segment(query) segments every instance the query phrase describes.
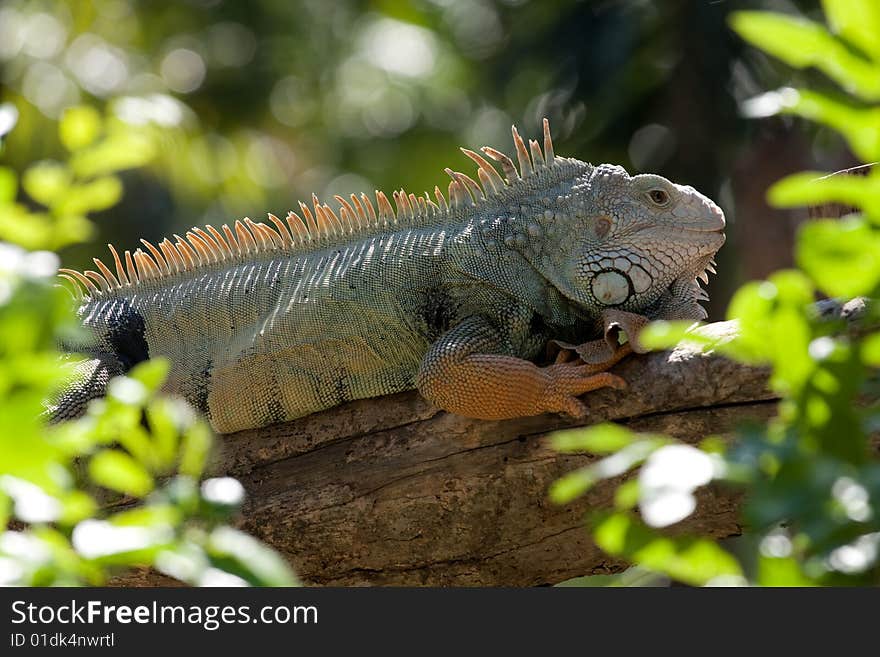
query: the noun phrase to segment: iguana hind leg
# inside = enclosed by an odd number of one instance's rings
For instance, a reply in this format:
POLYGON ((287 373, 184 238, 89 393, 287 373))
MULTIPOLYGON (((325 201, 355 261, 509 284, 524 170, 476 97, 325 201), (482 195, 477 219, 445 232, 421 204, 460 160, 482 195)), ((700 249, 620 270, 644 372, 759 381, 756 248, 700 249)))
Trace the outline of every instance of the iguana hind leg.
POLYGON ((473 316, 450 331, 435 343, 423 360, 417 379, 417 387, 425 397, 444 409, 461 415, 482 419, 505 419, 535 415, 547 412, 563 412, 579 417, 585 415, 586 407, 576 398, 589 391, 604 387, 624 388, 626 384, 620 377, 604 371, 603 364, 557 363, 542 368, 529 361, 504 354, 504 338, 483 318, 473 316))

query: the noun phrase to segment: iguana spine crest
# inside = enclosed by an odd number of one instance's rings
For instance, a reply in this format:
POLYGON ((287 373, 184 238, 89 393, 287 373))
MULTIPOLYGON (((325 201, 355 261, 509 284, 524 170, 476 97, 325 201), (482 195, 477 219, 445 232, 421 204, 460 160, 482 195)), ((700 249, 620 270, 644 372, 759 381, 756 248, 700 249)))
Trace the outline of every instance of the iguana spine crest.
POLYGON ((477 181, 463 173, 445 168, 451 180, 445 197, 437 185, 434 189, 436 204, 427 191, 420 197, 401 189, 392 192, 395 209, 384 192, 375 190, 376 208, 367 194, 333 197, 340 204, 336 211, 313 194, 311 208, 300 200, 301 215, 290 210, 285 223, 269 212, 268 217, 275 227, 247 218, 236 220, 232 227, 224 223, 219 230, 208 224, 204 228, 194 227, 183 236, 173 234, 176 243, 165 237, 157 246, 144 239, 139 240, 147 250, 124 251, 122 258, 112 244, 108 244, 116 273, 97 257, 93 259, 98 271, 61 268, 58 274, 72 283, 74 295, 78 301, 84 302, 149 281, 159 280, 219 263, 238 261, 281 250, 296 253, 392 227, 415 226, 446 220, 462 209, 481 205, 491 197, 508 197, 522 179, 543 175, 561 167, 568 159, 555 157, 548 121, 543 119, 543 150, 537 141, 529 139, 528 148, 515 126, 511 128, 519 169, 510 157, 486 145, 480 149, 501 167, 505 178, 481 155, 465 148, 459 149, 477 164, 477 181))

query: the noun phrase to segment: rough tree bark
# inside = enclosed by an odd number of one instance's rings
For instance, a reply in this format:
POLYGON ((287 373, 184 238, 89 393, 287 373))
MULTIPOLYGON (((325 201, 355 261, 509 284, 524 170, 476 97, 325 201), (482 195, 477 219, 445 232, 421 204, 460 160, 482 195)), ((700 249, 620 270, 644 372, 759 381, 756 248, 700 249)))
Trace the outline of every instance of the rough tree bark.
MULTIPOLYGON (((683 345, 671 351, 630 357, 614 369, 630 383, 627 391, 603 390, 586 395, 589 419, 578 421, 550 415, 505 421, 477 421, 439 411, 414 392, 355 402, 285 424, 225 436, 211 473, 235 475, 244 484, 249 498, 238 525, 283 552, 304 582, 319 585, 470 585, 516 586, 553 584, 574 576, 618 571, 623 565, 603 553, 591 541, 582 523, 586 509, 609 502, 615 481, 599 486, 577 503, 559 508, 546 498, 548 486, 563 474, 594 459, 591 455, 559 455, 550 448, 547 436, 555 430, 613 420, 640 431, 663 431, 692 444, 709 434, 730 433, 743 420, 764 420, 775 412, 775 396, 766 389, 767 372, 683 345)), ((714 487, 703 490, 698 511, 680 525, 719 538, 739 534, 736 494, 714 487)), ((139 585, 169 582, 153 573, 141 572, 117 580, 118 584, 139 585)), ((736 328, 726 321, 703 328, 721 337, 736 328)))

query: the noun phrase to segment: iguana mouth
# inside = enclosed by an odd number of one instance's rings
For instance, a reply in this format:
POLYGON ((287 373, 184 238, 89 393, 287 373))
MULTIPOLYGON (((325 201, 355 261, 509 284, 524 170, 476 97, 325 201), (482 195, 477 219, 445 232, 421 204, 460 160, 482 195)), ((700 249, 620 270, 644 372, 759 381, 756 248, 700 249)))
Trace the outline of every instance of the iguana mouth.
POLYGON ((690 231, 707 233, 712 232, 723 234, 726 224, 725 217, 722 209, 709 199, 703 200, 708 206, 710 210, 709 215, 704 224, 689 224, 686 229, 690 231))
MULTIPOLYGON (((679 227, 675 232, 676 240, 683 243, 699 248, 699 256, 713 257, 726 241, 723 225, 719 228, 715 227, 711 228, 679 227)), ((697 267, 693 267, 692 271, 699 273, 703 268, 702 264, 698 264, 697 267)))

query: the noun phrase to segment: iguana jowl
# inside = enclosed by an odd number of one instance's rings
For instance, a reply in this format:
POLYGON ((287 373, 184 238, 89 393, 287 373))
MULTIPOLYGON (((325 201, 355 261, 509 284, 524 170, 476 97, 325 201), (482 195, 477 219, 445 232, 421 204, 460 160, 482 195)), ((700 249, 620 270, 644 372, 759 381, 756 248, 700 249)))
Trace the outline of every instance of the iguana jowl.
POLYGON ((446 410, 478 418, 509 418, 557 410, 580 415, 585 407, 575 397, 598 387, 624 385, 618 377, 604 371, 625 352, 621 348, 593 365, 560 361, 542 368, 533 363, 552 337, 570 341, 601 336, 603 326, 614 319, 631 332, 643 317, 704 319, 700 284, 724 240, 723 212, 703 194, 655 175, 629 175, 620 166, 595 165, 555 155, 545 119, 543 150, 536 140, 527 145, 512 128, 518 166, 504 154, 486 146, 482 152, 500 164, 503 176, 480 154, 462 149, 478 165, 477 180, 447 168, 451 180, 446 197, 435 187, 434 196, 393 192, 394 208, 384 194, 336 197, 336 210, 314 198, 284 222, 269 214, 272 226, 245 219, 230 226, 194 228, 184 236, 119 255, 111 245, 114 269, 95 258, 97 271, 60 271, 75 284, 81 303, 78 313, 92 340, 67 347, 89 357, 77 367, 84 376, 60 396, 52 409, 56 419, 79 415, 87 401, 103 394, 108 379, 153 356, 166 356, 172 363, 167 389, 185 397, 206 413, 216 431, 229 432, 290 420, 345 402, 414 388, 446 410))

